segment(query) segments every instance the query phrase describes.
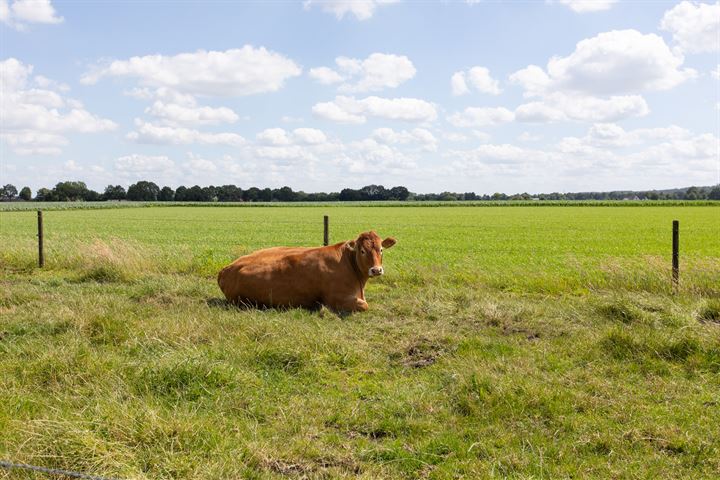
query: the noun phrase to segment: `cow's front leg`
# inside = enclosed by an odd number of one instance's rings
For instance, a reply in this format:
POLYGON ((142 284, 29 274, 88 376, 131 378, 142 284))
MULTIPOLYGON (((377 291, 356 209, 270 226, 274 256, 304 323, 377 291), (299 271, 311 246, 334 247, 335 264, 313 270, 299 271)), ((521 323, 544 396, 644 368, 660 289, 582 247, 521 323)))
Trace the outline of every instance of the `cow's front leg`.
POLYGON ((353 295, 353 296, 342 297, 340 298, 334 299, 335 301, 328 302, 327 306, 334 310, 343 312, 362 312, 368 310, 368 305, 366 301, 353 295))

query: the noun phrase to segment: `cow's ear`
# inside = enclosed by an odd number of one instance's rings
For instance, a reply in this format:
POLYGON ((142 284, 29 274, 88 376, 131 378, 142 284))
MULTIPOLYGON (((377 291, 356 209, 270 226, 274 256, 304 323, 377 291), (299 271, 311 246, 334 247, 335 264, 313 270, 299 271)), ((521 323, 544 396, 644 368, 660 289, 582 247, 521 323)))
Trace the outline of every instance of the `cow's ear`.
POLYGON ((351 240, 347 242, 346 241, 346 246, 349 251, 355 251, 356 243, 356 241, 355 240, 351 240))
POLYGON ((386 237, 382 242, 382 247, 386 249, 390 248, 396 244, 396 242, 395 238, 391 237, 386 237))

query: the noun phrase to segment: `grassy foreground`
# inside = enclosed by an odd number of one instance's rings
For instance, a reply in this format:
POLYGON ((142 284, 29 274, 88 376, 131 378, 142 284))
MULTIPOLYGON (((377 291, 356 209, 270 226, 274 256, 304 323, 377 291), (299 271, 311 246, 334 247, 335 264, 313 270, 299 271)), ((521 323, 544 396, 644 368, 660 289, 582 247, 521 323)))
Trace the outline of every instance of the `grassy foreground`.
MULTIPOLYGON (((47 267, 36 270, 35 212, 1 212, 0 222, 0 459, 125 478, 683 478, 717 478, 720 474, 720 208, 675 206, 638 208, 560 207, 473 208, 353 207, 233 208, 185 207, 47 212, 45 220, 47 267), (223 304, 214 277, 218 269, 238 255, 269 245, 314 245, 322 240, 322 214, 330 214, 331 241, 345 240, 370 227, 399 241, 385 256, 386 276, 368 285, 369 312, 341 318, 326 310, 239 310, 223 304), (681 221, 681 289, 676 296, 670 291, 670 229, 673 218, 681 221)), ((41 475, 0 470, 0 478, 47 478, 41 475)))

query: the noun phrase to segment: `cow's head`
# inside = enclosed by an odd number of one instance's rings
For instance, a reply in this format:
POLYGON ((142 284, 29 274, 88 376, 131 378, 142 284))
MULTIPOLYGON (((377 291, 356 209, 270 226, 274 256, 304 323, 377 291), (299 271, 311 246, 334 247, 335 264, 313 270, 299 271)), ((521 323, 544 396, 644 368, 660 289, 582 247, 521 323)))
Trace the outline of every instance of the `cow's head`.
POLYGON ((388 237, 383 240, 373 231, 361 233, 356 240, 352 240, 346 243, 347 248, 355 255, 356 262, 361 272, 367 272, 368 276, 371 277, 382 275, 384 272, 382 264, 383 250, 389 248, 396 244, 396 240, 392 237, 388 237))

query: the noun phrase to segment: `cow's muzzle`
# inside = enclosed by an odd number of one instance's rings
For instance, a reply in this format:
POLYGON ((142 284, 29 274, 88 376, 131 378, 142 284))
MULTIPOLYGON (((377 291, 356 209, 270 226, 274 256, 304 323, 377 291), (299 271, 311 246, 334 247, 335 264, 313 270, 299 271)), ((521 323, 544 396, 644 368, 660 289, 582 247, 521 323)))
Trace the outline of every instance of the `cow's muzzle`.
POLYGON ((371 277, 383 275, 384 271, 383 267, 381 266, 379 267, 373 267, 369 269, 369 276, 371 277))

